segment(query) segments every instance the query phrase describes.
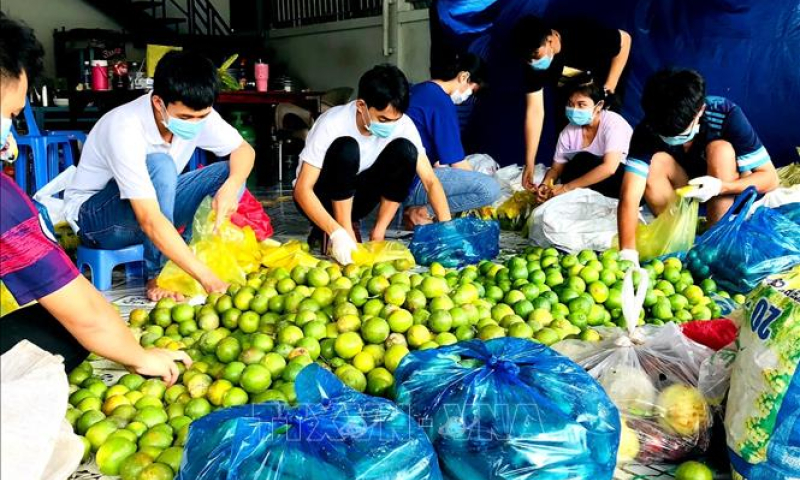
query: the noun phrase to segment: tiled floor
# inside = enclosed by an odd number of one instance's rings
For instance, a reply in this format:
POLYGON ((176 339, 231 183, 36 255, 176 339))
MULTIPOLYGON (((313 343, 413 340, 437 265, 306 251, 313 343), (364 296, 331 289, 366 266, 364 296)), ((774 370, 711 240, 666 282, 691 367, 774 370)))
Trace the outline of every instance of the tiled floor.
MULTIPOLYGON (((282 242, 294 239, 305 239, 309 231, 309 223, 298 211, 291 196, 291 187, 287 185, 255 190, 253 194, 261 201, 270 217, 275 232, 273 238, 282 242)), ((121 275, 115 278, 114 288, 105 293, 106 297, 118 306, 123 317, 127 318, 130 311, 135 308, 151 308, 154 304, 147 301, 144 296, 144 286, 141 279, 127 280, 121 275)), ((665 480, 673 478, 674 465, 630 465, 617 471, 614 478, 620 480, 665 480)), ((501 255, 507 255, 519 250, 526 245, 526 240, 516 233, 504 232, 501 235, 501 255)), ((98 473, 97 465, 93 461, 80 467, 70 480, 88 480, 111 479, 98 473)), ((99 361, 94 364, 105 380, 111 383, 124 373, 120 366, 107 361, 99 361)), ((386 238, 395 238, 406 242, 410 240, 411 233, 392 229, 386 238)), ((362 227, 365 238, 374 217, 362 222, 362 227)), ((725 473, 717 473, 714 478, 721 480, 731 478, 725 473)))

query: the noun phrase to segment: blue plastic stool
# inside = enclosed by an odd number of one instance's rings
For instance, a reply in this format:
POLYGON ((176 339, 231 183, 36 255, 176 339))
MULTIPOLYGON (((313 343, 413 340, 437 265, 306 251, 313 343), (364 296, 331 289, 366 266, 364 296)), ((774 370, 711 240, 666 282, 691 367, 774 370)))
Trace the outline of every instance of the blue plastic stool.
POLYGON ((72 131, 66 131, 62 133, 55 131, 44 132, 40 131, 35 119, 30 103, 26 100, 24 115, 28 130, 28 135, 19 135, 12 129, 16 142, 21 148, 15 167, 15 179, 19 186, 28 193, 33 194, 58 175, 61 170, 61 151, 63 151, 64 168, 75 164, 71 145, 73 141, 85 141, 85 136, 82 132, 72 131), (29 190, 28 179, 29 169, 34 175, 33 189, 29 190))
POLYGON ((134 263, 143 264, 143 245, 134 245, 123 249, 113 250, 107 250, 95 249, 79 246, 77 250, 77 263, 78 269, 82 272, 86 265, 91 272, 93 285, 99 290, 103 291, 111 289, 112 283, 112 272, 115 267, 119 265, 125 264, 126 268, 126 277, 134 276, 138 269, 133 265, 134 263))

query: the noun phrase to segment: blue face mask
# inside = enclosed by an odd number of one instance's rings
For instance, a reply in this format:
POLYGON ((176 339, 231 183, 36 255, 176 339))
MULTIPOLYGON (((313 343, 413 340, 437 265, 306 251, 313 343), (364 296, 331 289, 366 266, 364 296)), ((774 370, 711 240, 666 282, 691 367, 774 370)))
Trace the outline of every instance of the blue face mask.
POLYGON ((548 55, 541 58, 537 60, 530 60, 529 65, 535 70, 547 70, 551 65, 553 57, 548 55))
POLYGON ((592 122, 593 116, 593 109, 581 109, 566 107, 566 116, 570 123, 577 126, 583 126, 588 125, 592 122))
POLYGON ((386 123, 382 123, 373 121, 369 118, 369 114, 367 111, 367 115, 369 120, 369 124, 366 129, 373 135, 380 138, 386 138, 390 137, 394 130, 396 126, 396 122, 386 123))
POLYGON ((185 140, 192 140, 199 134, 203 127, 206 120, 205 118, 198 120, 191 121, 170 117, 164 108, 164 118, 167 120, 164 123, 165 127, 175 135, 185 140))
POLYGON ((669 146, 678 146, 683 145, 689 142, 699 133, 700 127, 699 123, 695 123, 695 124, 692 128, 688 133, 670 137, 664 136, 659 135, 662 140, 669 146))

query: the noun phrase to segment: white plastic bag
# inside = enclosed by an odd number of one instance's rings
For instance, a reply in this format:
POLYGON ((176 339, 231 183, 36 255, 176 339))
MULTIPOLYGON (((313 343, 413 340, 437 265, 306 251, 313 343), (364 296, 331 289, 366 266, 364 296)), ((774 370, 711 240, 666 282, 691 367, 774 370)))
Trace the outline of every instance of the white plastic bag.
POLYGON ((800 203, 800 184, 791 187, 783 188, 779 188, 773 191, 766 193, 762 198, 755 202, 753 204, 747 215, 747 219, 761 206, 774 209, 790 203, 800 203))
POLYGON ((69 386, 62 359, 43 350, 28 341, 22 341, 0 357, 0 436, 3 440, 0 444, 0 479, 45 479, 62 480, 70 475, 79 465, 83 452, 82 444, 64 420, 68 400, 69 386))
POLYGON ((608 250, 617 232, 617 200, 606 197, 590 189, 578 189, 555 197, 533 210, 532 218, 529 224, 529 238, 534 245, 545 247, 555 247, 573 253, 584 249, 597 250, 608 250))
POLYGON ((474 171, 488 175, 494 175, 496 171, 500 168, 498 163, 490 156, 486 154, 473 154, 466 156, 464 160, 466 160, 474 171))
POLYGON ((64 209, 64 200, 58 197, 71 183, 77 170, 76 166, 70 166, 49 182, 33 195, 33 200, 46 207, 47 213, 53 226, 58 225, 63 222, 67 222, 64 209))
POLYGON ((582 366, 605 388, 606 392, 619 409, 622 419, 622 436, 618 459, 621 464, 635 459, 642 463, 680 460, 694 453, 701 452, 708 448, 712 419, 711 410, 698 385, 701 366, 706 359, 712 355, 712 350, 687 338, 674 322, 661 327, 649 325, 638 327, 649 279, 645 270, 638 269, 641 280, 634 294, 633 268, 626 273, 622 286, 623 314, 627 328, 598 328, 603 340, 594 343, 575 340, 567 340, 557 343, 553 348, 582 366))

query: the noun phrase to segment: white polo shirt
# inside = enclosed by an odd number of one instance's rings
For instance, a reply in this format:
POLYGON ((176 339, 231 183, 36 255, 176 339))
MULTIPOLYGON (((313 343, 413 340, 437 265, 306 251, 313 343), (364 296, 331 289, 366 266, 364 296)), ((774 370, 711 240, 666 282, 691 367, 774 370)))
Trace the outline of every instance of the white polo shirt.
POLYGON ((166 153, 174 160, 177 172, 183 171, 197 147, 225 157, 241 145, 244 140, 236 129, 229 124, 214 110, 209 114, 201 131, 195 139, 185 140, 174 134, 172 143, 165 142, 159 132, 151 105, 152 94, 148 93, 105 114, 92 129, 82 150, 79 164, 72 183, 64 193, 66 219, 76 233, 79 229, 77 223, 79 211, 83 203, 106 186, 111 179, 117 182, 122 199, 157 199, 146 165, 146 155, 153 153, 166 153))
POLYGON ((359 145, 360 157, 359 174, 373 165, 384 148, 392 141, 399 138, 405 138, 415 145, 419 155, 426 155, 418 130, 412 120, 405 114, 396 121, 396 125, 389 138, 382 138, 372 135, 364 135, 358 129, 356 121, 357 110, 355 101, 348 104, 331 108, 319 117, 308 134, 304 148, 300 154, 297 170, 298 176, 304 162, 318 168, 322 168, 326 153, 333 142, 337 139, 345 136, 354 138, 359 145))

